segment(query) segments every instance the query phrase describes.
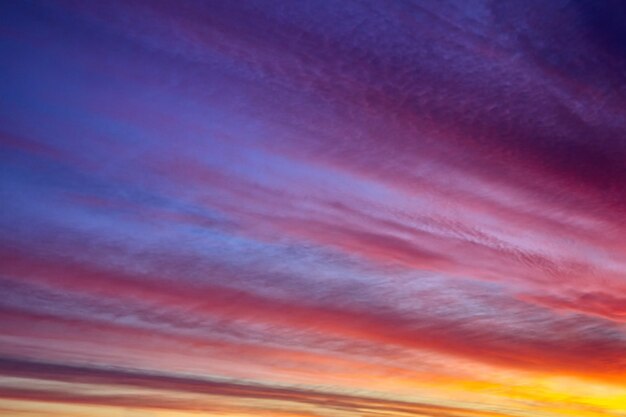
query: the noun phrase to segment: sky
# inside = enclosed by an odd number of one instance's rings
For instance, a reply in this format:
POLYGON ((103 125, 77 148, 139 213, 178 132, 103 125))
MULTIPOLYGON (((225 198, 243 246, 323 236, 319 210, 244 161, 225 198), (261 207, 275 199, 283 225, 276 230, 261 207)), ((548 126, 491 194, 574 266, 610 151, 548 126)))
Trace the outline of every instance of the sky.
POLYGON ((251 417, 625 417, 626 413, 626 4, 618 0, 423 0, 207 1, 183 0, 37 1, 15 0, 0 3, 0 415, 23 417, 251 417))

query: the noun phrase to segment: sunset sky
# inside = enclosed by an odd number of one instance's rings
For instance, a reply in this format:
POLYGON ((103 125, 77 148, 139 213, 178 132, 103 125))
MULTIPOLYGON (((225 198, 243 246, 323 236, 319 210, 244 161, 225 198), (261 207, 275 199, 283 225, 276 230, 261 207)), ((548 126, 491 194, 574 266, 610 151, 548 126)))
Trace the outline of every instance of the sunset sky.
POLYGON ((0 416, 23 417, 564 417, 626 417, 626 3, 619 0, 286 0, 274 1, 221 0, 13 1, 0 2, 0 416))

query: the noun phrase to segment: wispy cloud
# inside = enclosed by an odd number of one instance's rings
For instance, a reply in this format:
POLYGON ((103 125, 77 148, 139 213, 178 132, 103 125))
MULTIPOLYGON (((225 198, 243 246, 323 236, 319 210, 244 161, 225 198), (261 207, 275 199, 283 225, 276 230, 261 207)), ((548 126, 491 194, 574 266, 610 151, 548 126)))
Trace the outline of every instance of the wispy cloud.
POLYGON ((198 398, 193 408, 177 397, 105 395, 4 384, 1 395, 19 403, 42 402, 172 410, 229 414, 308 415, 552 416, 624 413, 626 264, 624 239, 626 198, 625 96, 624 7, 616 2, 412 2, 321 1, 314 3, 264 2, 141 1, 25 3, 2 4, 0 87, 0 200, 0 354, 20 359, 2 362, 4 371, 25 379, 196 392, 189 387, 214 383, 219 406, 198 398), (426 401, 390 402, 344 392, 366 388, 373 398, 420 397, 426 401), (113 366, 142 369, 142 374, 111 370, 113 366), (208 382, 222 378, 239 379, 237 383, 208 382), (196 370, 199 380, 178 375, 196 370), (229 404, 230 392, 244 400, 229 404), (298 384, 322 387, 311 392, 298 384), (282 405, 254 403, 278 400, 282 405))

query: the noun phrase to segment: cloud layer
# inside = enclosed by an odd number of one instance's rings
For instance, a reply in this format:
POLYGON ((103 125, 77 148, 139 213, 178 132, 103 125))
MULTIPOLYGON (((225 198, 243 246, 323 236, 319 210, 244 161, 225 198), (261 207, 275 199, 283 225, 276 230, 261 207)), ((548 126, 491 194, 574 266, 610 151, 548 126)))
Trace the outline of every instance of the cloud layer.
POLYGON ((0 200, 0 375, 0 412, 29 415, 91 415, 113 409, 133 415, 190 414, 305 416, 623 416, 626 411, 626 243, 626 76, 626 10, 620 2, 458 1, 377 3, 368 1, 272 2, 143 1, 94 3, 62 0, 54 3, 22 2, 2 5, 0 88, 0 200))

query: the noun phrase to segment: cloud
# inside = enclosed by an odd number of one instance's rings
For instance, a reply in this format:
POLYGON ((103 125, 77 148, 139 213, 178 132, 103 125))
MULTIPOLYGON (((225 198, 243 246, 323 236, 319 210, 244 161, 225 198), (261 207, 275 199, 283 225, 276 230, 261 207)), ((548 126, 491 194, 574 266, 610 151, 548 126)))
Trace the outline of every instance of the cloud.
MULTIPOLYGON (((324 379, 362 386, 365 375, 398 374, 424 388, 424 374, 448 381, 457 363, 471 363, 455 377, 489 368, 486 378, 524 380, 528 387, 547 376, 623 385, 625 337, 624 333, 626 165, 624 98, 623 7, 617 2, 428 2, 380 5, 369 2, 280 3, 255 1, 217 4, 140 1, 95 4, 73 1, 5 4, 0 54, 8 58, 0 67, 0 199, 0 278, 4 355, 24 351, 41 362, 83 358, 97 369, 112 363, 137 363, 156 371, 194 363, 209 375, 294 384, 324 379)), ((523 409, 515 395, 498 392, 478 399, 523 409)), ((125 404, 129 396, 100 398, 84 395, 75 402, 125 404)), ((5 388, 13 397, 45 396, 30 389, 5 388)), ((322 407, 298 390, 288 401, 322 407)), ((425 415, 463 415, 470 411, 423 409, 425 415)), ((49 401, 74 401, 71 393, 45 393, 49 401)), ((328 398, 354 410, 365 406, 350 399, 328 398)), ((609 399, 597 399, 594 407, 612 409, 609 399)), ((376 389, 391 395, 397 391, 379 384, 376 389)), ((180 406, 163 400, 163 408, 180 406)))
MULTIPOLYGON (((130 370, 95 368, 49 363, 22 361, 18 359, 2 358, 0 362, 0 371, 6 376, 51 380, 94 385, 117 385, 150 389, 168 392, 181 392, 217 396, 300 403, 330 410, 336 410, 351 413, 374 413, 371 415, 425 415, 442 417, 467 416, 503 417, 507 415, 501 413, 410 402, 397 401, 343 394, 300 389, 246 384, 197 378, 186 376, 141 373, 130 370)), ((41 401, 102 404, 152 408, 181 409, 198 409, 188 403, 169 401, 165 398, 148 398, 124 396, 119 397, 79 395, 68 393, 40 392, 7 388, 2 388, 3 397, 41 401)), ((200 407, 202 411, 216 411, 211 409, 207 410, 200 407)))

